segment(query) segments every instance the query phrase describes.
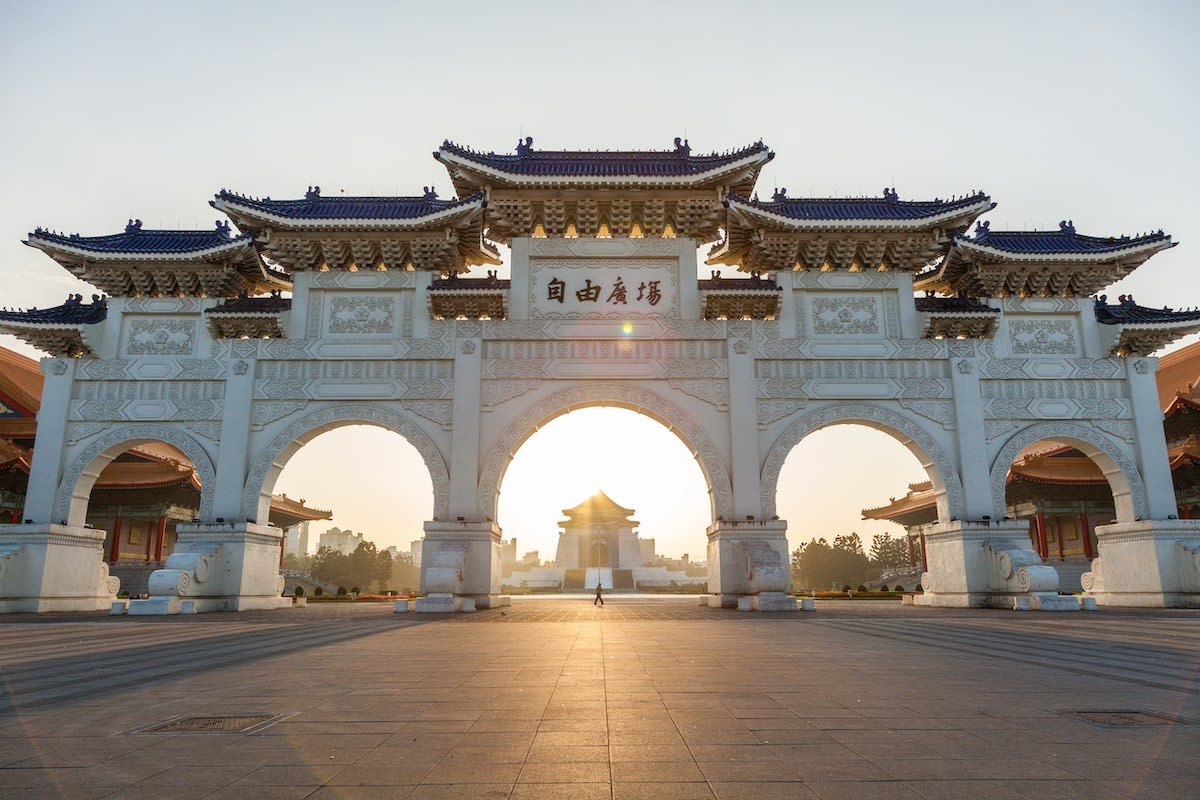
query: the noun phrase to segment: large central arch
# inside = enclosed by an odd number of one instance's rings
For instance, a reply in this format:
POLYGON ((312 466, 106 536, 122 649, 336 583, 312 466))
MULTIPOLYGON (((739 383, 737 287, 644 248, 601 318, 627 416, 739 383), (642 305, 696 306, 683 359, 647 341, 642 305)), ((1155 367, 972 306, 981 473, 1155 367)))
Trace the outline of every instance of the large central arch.
POLYGON ((258 451, 258 456, 249 470, 242 497, 242 507, 250 521, 265 521, 269 512, 272 488, 290 457, 306 443, 321 434, 346 425, 361 424, 381 427, 398 434, 414 447, 421 456, 429 472, 434 492, 434 518, 447 518, 449 511, 449 473, 443 456, 432 439, 416 422, 401 414, 381 406, 353 404, 332 406, 310 413, 289 425, 258 451))
POLYGON ((477 499, 479 508, 492 519, 496 519, 500 485, 509 464, 522 443, 548 422, 572 411, 594 406, 611 406, 631 410, 654 419, 676 435, 694 455, 708 484, 712 518, 731 517, 733 504, 732 484, 725 464, 715 444, 698 424, 683 410, 659 394, 639 387, 618 383, 589 383, 562 391, 545 398, 519 416, 491 443, 482 462, 477 499))
POLYGON ((793 421, 774 442, 765 459, 761 475, 762 506, 766 515, 775 516, 777 488, 780 471, 789 453, 805 437, 819 429, 838 424, 860 424, 891 435, 912 452, 929 475, 936 496, 939 519, 965 518, 962 482, 954 462, 926 430, 909 418, 883 407, 864 404, 840 404, 825 407, 807 414, 793 421))

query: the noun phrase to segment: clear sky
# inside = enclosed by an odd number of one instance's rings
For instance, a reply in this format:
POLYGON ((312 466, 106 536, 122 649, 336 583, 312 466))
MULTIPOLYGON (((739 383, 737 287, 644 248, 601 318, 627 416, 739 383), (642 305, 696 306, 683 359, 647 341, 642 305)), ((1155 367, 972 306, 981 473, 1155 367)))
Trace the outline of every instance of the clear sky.
MULTIPOLYGON (((117 232, 131 216, 151 227, 209 227, 219 215, 206 204, 220 187, 279 198, 301 196, 309 183, 350 194, 414 194, 430 183, 449 196, 449 180, 429 154, 446 138, 484 150, 508 151, 521 135, 533 135, 536 148, 664 148, 684 134, 695 152, 729 149, 762 138, 778 154, 759 180, 760 191, 784 186, 794 195, 876 195, 894 185, 903 198, 944 197, 983 188, 1000 206, 988 215, 993 229, 1052 228, 1068 217, 1083 234, 1111 235, 1163 228, 1184 244, 1154 258, 1108 293, 1132 292, 1145 305, 1191 306, 1200 302, 1194 255, 1200 242, 1199 89, 1200 6, 1190 2, 829 3, 459 2, 454 4, 213 2, 208 4, 0 2, 0 177, 0 306, 46 307, 87 288, 20 240, 37 225, 90 235, 117 232)), ((525 544, 551 554, 558 512, 602 484, 619 503, 636 507, 644 529, 666 553, 701 552, 708 503, 698 469, 672 435, 659 428, 617 463, 621 472, 646 462, 658 465, 646 497, 623 496, 615 480, 579 476, 580 486, 547 483, 585 425, 571 415, 530 439, 502 488, 501 525, 525 544)), ((365 531, 383 545, 408 543, 429 515, 428 478, 401 441, 394 456, 383 435, 336 444, 337 432, 299 451, 277 488, 336 511, 335 524, 365 531), (396 488, 367 492, 362 448, 370 449, 369 472, 391 476, 396 488), (304 470, 305 460, 328 464, 339 457, 344 468, 304 470)), ((870 529, 857 512, 899 494, 922 474, 909 454, 874 434, 833 431, 802 442, 786 464, 779 513, 791 522, 792 539, 870 529), (849 473, 836 477, 840 460, 849 459, 849 473)), ((2 336, 0 344, 33 354, 25 345, 2 336)))

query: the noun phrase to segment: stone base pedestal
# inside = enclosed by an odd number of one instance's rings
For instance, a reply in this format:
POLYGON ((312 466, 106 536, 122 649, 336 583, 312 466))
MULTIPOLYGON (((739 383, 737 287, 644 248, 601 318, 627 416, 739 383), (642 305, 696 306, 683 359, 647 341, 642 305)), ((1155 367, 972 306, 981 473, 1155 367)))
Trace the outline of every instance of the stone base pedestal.
POLYGON ((416 612, 437 613, 464 610, 463 599, 471 600, 470 610, 502 606, 500 554, 501 529, 495 523, 487 521, 479 522, 459 521, 453 522, 431 521, 424 524, 425 536, 422 553, 421 588, 424 595, 415 602, 416 612))
POLYGON ((68 611, 109 611, 121 584, 119 580, 111 575, 103 558, 104 530, 53 524, 0 525, 0 613, 68 611))
POLYGON ((423 596, 417 599, 414 604, 414 611, 418 613, 451 613, 456 610, 454 594, 448 593, 431 593, 423 596))
POLYGON ((1096 526, 1099 556, 1092 562, 1092 572, 1082 575, 1082 584, 1087 596, 1102 606, 1164 607, 1200 608, 1200 520, 1150 520, 1096 526))
POLYGON ((1071 602, 1050 600, 1057 597, 1058 575, 1054 568, 1043 564, 1039 555, 1032 549, 1026 522, 1005 521, 957 521, 933 524, 922 529, 925 536, 928 571, 922 575, 923 594, 914 597, 914 605, 941 607, 988 607, 1048 610, 1078 610, 1078 599, 1070 598, 1071 602))
POLYGON ((708 527, 708 546, 707 550, 709 606, 747 610, 796 610, 795 600, 785 594, 790 589, 790 557, 786 535, 787 523, 781 520, 748 520, 741 522, 719 521, 708 527))
POLYGON ((281 596, 285 581, 279 570, 279 546, 283 531, 275 527, 248 523, 193 523, 177 527, 178 538, 174 549, 163 568, 152 573, 149 580, 150 599, 131 601, 129 615, 152 615, 289 608, 293 598, 281 596))

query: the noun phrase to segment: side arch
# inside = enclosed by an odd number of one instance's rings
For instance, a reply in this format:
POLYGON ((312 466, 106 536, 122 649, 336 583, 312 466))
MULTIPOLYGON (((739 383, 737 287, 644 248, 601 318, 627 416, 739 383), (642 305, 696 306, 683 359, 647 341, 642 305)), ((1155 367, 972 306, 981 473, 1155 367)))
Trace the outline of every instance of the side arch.
POLYGON ((597 406, 611 406, 631 410, 654 419, 677 436, 695 457, 708 483, 712 518, 732 518, 732 485, 726 465, 712 439, 679 407, 655 392, 630 385, 595 383, 570 388, 543 399, 518 417, 492 442, 482 462, 476 505, 492 519, 496 519, 500 484, 509 464, 522 443, 541 427, 555 418, 575 410, 597 406))
POLYGON ((1061 441, 1076 447, 1098 465, 1112 489, 1117 521, 1125 522, 1148 517, 1145 486, 1139 471, 1130 457, 1104 433, 1092 427, 1068 422, 1035 424, 1020 430, 1006 441, 993 462, 990 471, 990 480, 994 513, 1000 516, 1005 515, 1007 506, 1005 497, 1007 478, 1012 463, 1025 448, 1041 440, 1061 441))
POLYGON ((764 461, 760 481, 764 513, 770 517, 776 514, 777 485, 783 464, 791 450, 805 437, 819 429, 837 424, 861 424, 891 435, 914 454, 929 475, 936 498, 939 521, 965 517, 962 483, 955 462, 924 428, 908 417, 878 406, 852 403, 827 406, 800 417, 790 424, 773 443, 764 461))
POLYGON ((336 405, 312 412, 290 424, 257 452, 248 473, 243 492, 242 507, 248 521, 265 521, 269 513, 272 490, 283 468, 294 453, 318 435, 346 425, 361 424, 378 426, 400 435, 419 452, 430 475, 434 494, 433 517, 443 519, 448 517, 450 479, 444 457, 431 437, 413 420, 399 413, 383 407, 364 405, 336 405))
POLYGON ((215 470, 209 454, 197 440, 175 427, 158 424, 138 424, 119 427, 111 430, 91 443, 75 458, 63 475, 56 493, 53 516, 54 521, 65 520, 69 525, 82 526, 85 522, 91 490, 104 468, 123 452, 139 444, 155 441, 167 443, 182 451, 192 463, 198 474, 201 484, 200 519, 211 519, 215 481, 215 470))

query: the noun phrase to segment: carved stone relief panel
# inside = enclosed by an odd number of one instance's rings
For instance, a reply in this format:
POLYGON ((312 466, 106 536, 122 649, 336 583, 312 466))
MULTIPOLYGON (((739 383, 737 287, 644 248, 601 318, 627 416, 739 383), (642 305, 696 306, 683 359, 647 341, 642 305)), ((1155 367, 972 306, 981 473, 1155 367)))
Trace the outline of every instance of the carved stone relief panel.
POLYGON ((181 298, 167 297, 143 297, 139 298, 129 298, 124 301, 125 312, 130 314, 153 313, 199 313, 203 302, 200 298, 188 297, 181 298))
POLYGON ((392 294, 385 295, 342 292, 332 292, 327 295, 327 317, 325 327, 326 333, 333 335, 365 336, 384 335, 393 335, 396 331, 396 297, 392 294))
POLYGON ((128 382, 76 382, 74 397, 71 405, 70 418, 76 420, 207 420, 220 418, 223 405, 225 384, 217 381, 150 381, 128 382))
POLYGON ((438 399, 452 396, 453 366, 449 361, 341 360, 296 362, 260 362, 255 396, 259 399, 335 399, 339 397, 349 399, 438 399))
POLYGON ((135 318, 127 319, 124 354, 132 356, 189 356, 193 354, 195 346, 197 321, 193 319, 167 318, 135 318))
POLYGON ((416 273, 395 270, 387 271, 361 270, 353 272, 342 270, 311 273, 309 287, 325 289, 377 290, 382 289, 410 289, 416 286, 416 273))
POLYGON ((587 340, 560 340, 556 341, 484 341, 483 378, 524 379, 603 377, 670 378, 717 378, 726 375, 726 341, 587 340))
POLYGON ((862 336, 879 337, 883 335, 883 327, 881 317, 881 294, 836 294, 820 292, 809 292, 807 297, 810 314, 810 334, 814 336, 862 336))
POLYGON ((1063 317, 1055 318, 1034 317, 1030 318, 1013 317, 1007 320, 1010 348, 1013 355, 1041 355, 1076 356, 1080 354, 1079 341, 1076 319, 1063 317))

